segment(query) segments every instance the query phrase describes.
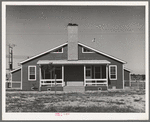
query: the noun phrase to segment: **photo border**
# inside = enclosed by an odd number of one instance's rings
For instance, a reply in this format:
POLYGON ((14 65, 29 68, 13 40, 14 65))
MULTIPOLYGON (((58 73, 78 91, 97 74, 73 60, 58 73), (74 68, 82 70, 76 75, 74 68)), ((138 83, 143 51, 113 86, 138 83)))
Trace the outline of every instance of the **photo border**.
POLYGON ((124 1, 120 2, 112 1, 113 2, 107 1, 103 2, 95 1, 86 1, 82 2, 80 1, 76 2, 72 1, 63 1, 49 2, 45 1, 41 2, 40 1, 34 2, 28 1, 18 2, 12 1, 14 2, 2 2, 2 49, 2 81, 5 81, 6 67, 6 5, 44 5, 61 6, 59 5, 66 6, 88 6, 86 5, 93 6, 101 6, 99 5, 108 6, 145 6, 145 41, 145 62, 146 66, 145 64, 146 81, 145 79, 146 85, 146 100, 145 113, 84 113, 80 114, 76 113, 70 113, 70 115, 68 116, 55 116, 55 113, 44 113, 46 112, 40 113, 6 113, 5 110, 5 86, 5 82, 2 82, 2 120, 145 120, 149 119, 149 72, 149 25, 149 9, 148 2, 146 1, 141 2, 137 1, 132 2, 130 1, 124 1))

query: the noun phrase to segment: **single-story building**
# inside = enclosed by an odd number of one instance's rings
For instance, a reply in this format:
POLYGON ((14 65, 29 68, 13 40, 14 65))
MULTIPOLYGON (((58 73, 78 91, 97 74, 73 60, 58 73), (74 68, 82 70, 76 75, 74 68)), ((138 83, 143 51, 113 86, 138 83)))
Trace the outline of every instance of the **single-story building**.
POLYGON ((40 90, 38 91, 53 90, 55 89, 55 85, 57 85, 57 90, 62 91, 64 87, 71 86, 83 86, 87 90, 96 90, 100 89, 105 90, 114 88, 119 89, 124 89, 124 84, 125 78, 130 74, 127 74, 125 68, 124 70, 124 65, 126 62, 117 58, 102 52, 86 45, 78 41, 78 25, 69 23, 67 27, 68 31, 68 39, 67 43, 62 44, 54 48, 42 53, 20 62, 21 67, 11 72, 12 78, 12 88, 18 88, 22 90, 40 90))
POLYGON ((124 86, 129 87, 131 86, 131 70, 130 70, 126 68, 124 68, 124 86))

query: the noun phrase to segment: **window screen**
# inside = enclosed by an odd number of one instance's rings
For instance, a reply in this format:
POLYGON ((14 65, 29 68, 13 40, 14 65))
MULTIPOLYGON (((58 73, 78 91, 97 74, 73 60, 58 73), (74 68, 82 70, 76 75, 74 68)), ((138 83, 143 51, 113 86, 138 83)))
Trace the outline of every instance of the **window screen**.
POLYGON ((36 80, 36 66, 29 66, 28 70, 29 76, 28 75, 29 78, 27 79, 32 80, 36 80))
POLYGON ((83 47, 83 52, 94 52, 89 49, 83 47))
POLYGON ((110 66, 110 79, 112 80, 116 80, 117 78, 117 66, 113 65, 115 66, 110 66))
POLYGON ((63 48, 60 48, 54 51, 52 52, 55 53, 62 53, 63 52, 63 48))

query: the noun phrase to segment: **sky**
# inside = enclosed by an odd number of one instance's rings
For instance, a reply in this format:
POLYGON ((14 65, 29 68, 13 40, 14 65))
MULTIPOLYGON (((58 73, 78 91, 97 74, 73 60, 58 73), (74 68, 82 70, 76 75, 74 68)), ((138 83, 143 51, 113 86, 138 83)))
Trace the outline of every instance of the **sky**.
MULTIPOLYGON (((67 42, 67 23, 75 23, 79 25, 78 38, 80 42, 98 50, 118 58, 127 62, 124 66, 132 71, 132 73, 139 74, 145 74, 145 6, 6 6, 6 44, 13 44, 17 45, 13 48, 14 61, 13 66, 15 68, 19 67, 18 64, 21 61, 25 60, 28 56, 30 57, 38 54, 60 45, 67 42), (95 42, 91 41, 95 38, 95 42)), ((8 69, 8 57, 5 64, 8 69)), ((6 51, 8 56, 8 45, 6 51)))

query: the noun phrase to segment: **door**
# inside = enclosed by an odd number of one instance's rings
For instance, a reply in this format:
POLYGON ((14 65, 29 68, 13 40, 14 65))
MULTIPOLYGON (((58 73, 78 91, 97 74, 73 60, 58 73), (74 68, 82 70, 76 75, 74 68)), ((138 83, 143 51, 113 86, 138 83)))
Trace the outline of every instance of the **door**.
POLYGON ((84 66, 82 65, 76 65, 72 66, 73 65, 69 66, 65 66, 64 68, 64 71, 65 75, 64 73, 65 85, 68 86, 83 86, 84 76, 84 66))
POLYGON ((86 79, 92 79, 92 67, 90 66, 86 66, 86 79))

